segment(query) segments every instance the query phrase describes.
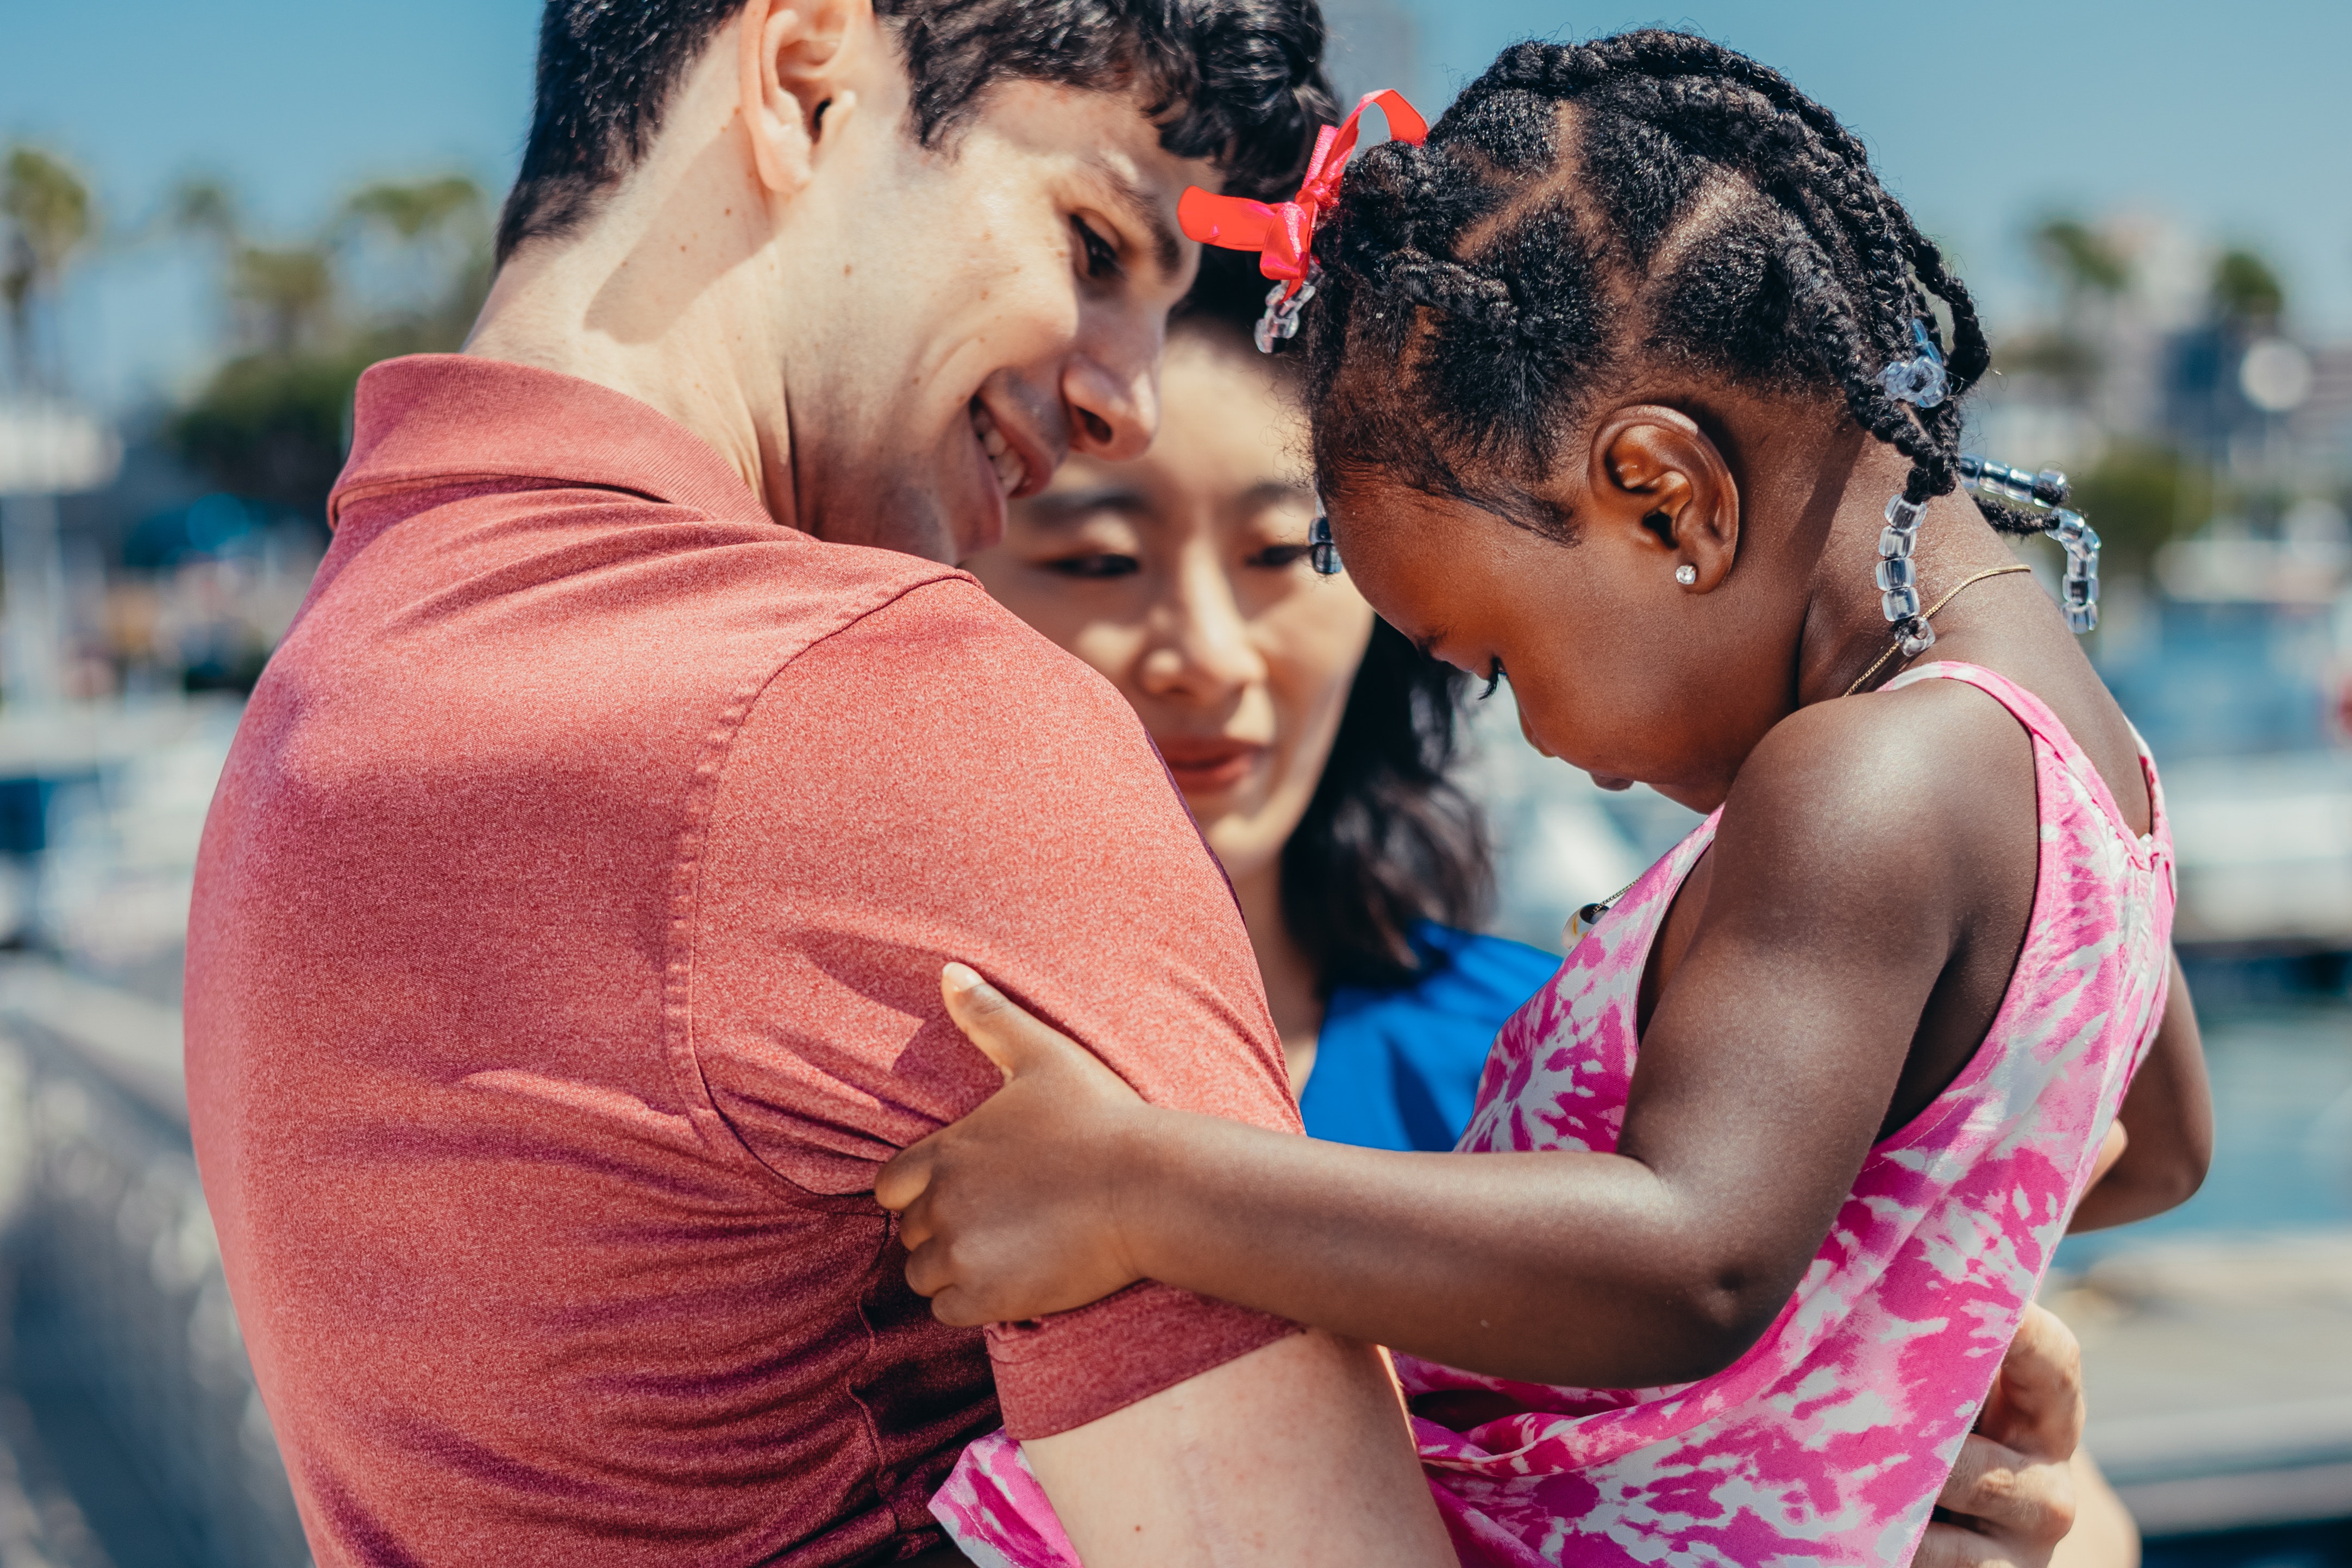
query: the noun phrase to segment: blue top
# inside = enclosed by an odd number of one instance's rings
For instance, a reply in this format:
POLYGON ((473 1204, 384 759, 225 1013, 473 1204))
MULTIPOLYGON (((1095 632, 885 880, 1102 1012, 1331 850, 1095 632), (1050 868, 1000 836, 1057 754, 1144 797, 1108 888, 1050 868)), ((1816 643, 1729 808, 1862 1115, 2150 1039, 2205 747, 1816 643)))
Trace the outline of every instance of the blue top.
POLYGON ((1308 1135, 1331 1142, 1402 1151, 1452 1150, 1469 1121, 1487 1052, 1502 1024, 1550 979, 1561 963, 1555 955, 1506 939, 1472 934, 1425 922, 1412 934, 1424 964, 1424 977, 1395 990, 1339 987, 1330 998, 1300 1109, 1308 1135))

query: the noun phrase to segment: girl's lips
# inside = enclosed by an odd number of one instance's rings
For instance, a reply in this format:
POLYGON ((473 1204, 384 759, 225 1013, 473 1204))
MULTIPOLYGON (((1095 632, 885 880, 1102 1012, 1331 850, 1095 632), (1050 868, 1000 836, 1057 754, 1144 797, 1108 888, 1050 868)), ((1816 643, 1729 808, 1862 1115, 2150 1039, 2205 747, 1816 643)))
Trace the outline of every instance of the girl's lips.
POLYGON ((1160 752, 1179 787, 1187 795, 1209 795, 1234 787, 1248 777, 1268 748, 1255 743, 1218 739, 1165 739, 1159 742, 1160 752))

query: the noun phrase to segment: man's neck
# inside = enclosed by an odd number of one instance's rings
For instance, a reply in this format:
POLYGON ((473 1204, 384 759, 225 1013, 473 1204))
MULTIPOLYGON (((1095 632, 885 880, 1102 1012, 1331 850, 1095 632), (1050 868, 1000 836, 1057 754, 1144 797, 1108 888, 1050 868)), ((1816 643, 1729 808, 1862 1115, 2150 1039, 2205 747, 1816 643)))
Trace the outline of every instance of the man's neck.
POLYGON ((732 467, 779 522, 796 527, 779 349, 747 328, 764 313, 734 304, 748 278, 770 273, 774 260, 761 254, 765 225, 755 191, 728 211, 746 215, 740 226, 678 231, 662 221, 671 204, 643 199, 666 172, 649 167, 630 180, 575 237, 530 241, 501 268, 463 352, 578 376, 641 400, 700 437, 732 467))

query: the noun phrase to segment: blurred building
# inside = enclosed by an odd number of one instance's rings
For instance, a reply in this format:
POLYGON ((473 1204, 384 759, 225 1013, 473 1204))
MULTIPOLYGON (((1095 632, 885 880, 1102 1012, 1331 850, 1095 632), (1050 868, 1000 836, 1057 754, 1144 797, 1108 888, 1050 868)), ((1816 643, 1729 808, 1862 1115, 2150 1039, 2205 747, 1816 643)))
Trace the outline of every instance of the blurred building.
POLYGON ((2106 541, 2103 626, 2090 645, 2095 662, 2167 769, 2182 860, 2182 941, 2215 952, 2352 952, 2352 754, 2343 751, 2352 697, 2352 344, 2319 341, 2300 328, 2282 284, 2259 255, 2209 242, 2159 218, 2124 216, 2095 222, 2050 218, 2031 233, 2051 286, 2042 312, 1995 336, 1995 369, 1977 408, 1974 441, 2002 461, 2068 470, 2081 508, 2106 541))

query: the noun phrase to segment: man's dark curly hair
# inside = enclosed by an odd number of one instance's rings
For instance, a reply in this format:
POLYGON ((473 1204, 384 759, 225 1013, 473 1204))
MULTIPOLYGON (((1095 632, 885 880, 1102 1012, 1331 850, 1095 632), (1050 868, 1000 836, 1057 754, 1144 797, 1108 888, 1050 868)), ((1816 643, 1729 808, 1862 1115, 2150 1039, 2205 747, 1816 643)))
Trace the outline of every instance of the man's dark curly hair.
MULTIPOLYGON (((1955 489, 1962 396, 1988 368, 1988 344, 1968 289, 1872 171, 1864 148, 1833 116, 1766 66, 1699 37, 1647 29, 1576 45, 1514 45, 1454 103, 1420 147, 1391 141, 1362 155, 1346 175, 1336 216, 1316 237, 1325 278, 1305 330, 1318 468, 1328 481, 1371 470, 1435 496, 1465 500, 1536 531, 1572 540, 1576 524, 1535 501, 1528 486, 1630 359, 1675 363, 1761 389, 1838 396, 1861 427, 1912 459, 1905 496, 1916 503, 1955 489), (1894 401, 1877 379, 1886 363, 1911 357, 1913 321, 1934 321, 1929 295, 1950 314, 1949 396, 1932 409, 1894 401)), ((2044 521, 1979 501, 2004 532, 2040 532, 2044 521)))
MULTIPOLYGON (((1244 195, 1285 194, 1297 177, 1318 124, 1337 118, 1323 66, 1325 26, 1316 0, 876 0, 875 10, 896 38, 911 78, 912 132, 924 146, 939 146, 972 116, 992 84, 1020 79, 1083 88, 1137 90, 1167 150, 1183 158, 1209 157, 1225 170, 1227 188, 1244 195)), ((741 12, 743 0, 548 0, 541 19, 533 117, 519 174, 499 222, 497 256, 502 263, 524 241, 571 233, 647 150, 683 74, 722 26, 741 12)))
MULTIPOLYGON (((1493 877, 1484 816, 1449 776, 1461 751, 1458 723, 1466 675, 1423 653, 1386 623, 1376 621, 1369 648, 1350 688, 1334 745, 1309 805, 1280 854, 1282 918, 1293 938, 1315 964, 1324 994, 1343 984, 1389 989, 1418 981, 1444 961, 1442 952, 1413 939, 1422 921, 1475 931, 1492 902, 1493 877)), ((1171 332, 1211 336, 1234 354, 1258 359, 1250 336, 1269 287, 1253 254, 1205 249, 1195 288, 1171 316, 1171 332)), ((1287 382, 1287 355, 1269 362, 1287 382)))

